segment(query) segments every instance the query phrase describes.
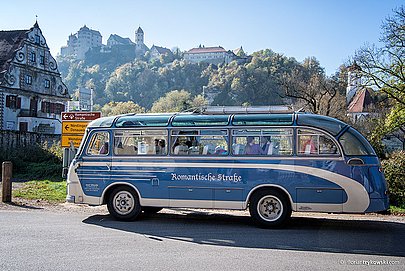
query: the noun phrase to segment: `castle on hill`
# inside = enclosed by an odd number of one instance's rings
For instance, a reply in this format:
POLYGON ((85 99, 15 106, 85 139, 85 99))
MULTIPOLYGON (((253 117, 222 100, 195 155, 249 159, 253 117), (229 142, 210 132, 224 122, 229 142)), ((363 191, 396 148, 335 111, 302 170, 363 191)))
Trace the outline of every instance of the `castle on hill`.
MULTIPOLYGON (((124 47, 131 47, 134 53, 136 59, 143 58, 147 52, 148 54, 148 59, 158 59, 162 56, 165 55, 173 58, 173 52, 167 48, 155 45, 150 48, 144 43, 144 38, 145 34, 142 28, 138 27, 135 32, 135 43, 129 38, 123 38, 116 34, 111 34, 107 41, 106 45, 102 44, 102 36, 99 31, 91 29, 85 25, 78 30, 78 32, 69 36, 67 43, 67 45, 62 47, 60 52, 63 57, 72 57, 79 60, 85 59, 86 53, 92 49, 97 50, 102 53, 107 53, 111 52, 113 48, 124 47)), ((239 63, 243 63, 248 62, 250 58, 244 53, 242 46, 234 50, 227 50, 220 46, 214 47, 205 47, 204 45, 200 45, 196 48, 192 48, 184 53, 184 60, 190 63, 195 63, 204 62, 217 65, 223 63, 229 63, 235 60, 239 63)))

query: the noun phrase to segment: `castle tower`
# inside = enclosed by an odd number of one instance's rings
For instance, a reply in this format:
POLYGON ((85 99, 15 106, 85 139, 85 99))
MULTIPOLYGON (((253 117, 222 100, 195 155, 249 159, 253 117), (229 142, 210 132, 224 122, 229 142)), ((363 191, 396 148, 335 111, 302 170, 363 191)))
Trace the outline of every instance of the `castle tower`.
POLYGON ((139 28, 135 31, 135 57, 138 58, 143 57, 144 55, 149 49, 144 43, 144 32, 141 27, 137 27, 139 28))
POLYGON ((144 33, 141 27, 137 27, 139 28, 135 31, 135 42, 137 45, 140 44, 144 44, 144 33))
POLYGON ((361 88, 361 75, 360 77, 361 67, 357 64, 355 60, 352 65, 348 67, 348 82, 346 92, 346 99, 348 105, 352 99, 355 95, 361 88))

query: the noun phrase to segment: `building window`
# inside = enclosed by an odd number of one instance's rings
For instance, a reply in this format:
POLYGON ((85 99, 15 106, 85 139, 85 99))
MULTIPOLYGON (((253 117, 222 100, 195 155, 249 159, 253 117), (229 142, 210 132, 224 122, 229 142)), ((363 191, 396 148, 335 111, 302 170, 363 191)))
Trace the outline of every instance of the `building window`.
POLYGON ((20 109, 21 107, 21 98, 15 95, 9 95, 7 96, 6 97, 6 107, 7 107, 11 109, 20 109))
POLYGON ((50 88, 50 80, 46 79, 45 80, 45 88, 50 88))
POLYGON ((45 61, 45 59, 44 55, 40 55, 40 64, 43 65, 44 65, 45 61))
POLYGON ((32 85, 32 76, 31 75, 27 75, 26 74, 25 79, 26 84, 31 85, 32 85))
POLYGON ((35 52, 31 52, 30 55, 30 59, 32 62, 36 62, 36 53, 35 52))
POLYGON ((63 104, 47 102, 42 102, 41 105, 41 111, 44 113, 50 113, 61 114, 61 112, 65 111, 65 105, 63 104))
POLYGON ((28 122, 20 122, 19 125, 19 131, 22 132, 27 132, 28 130, 28 122))
POLYGON ((35 35, 35 42, 36 44, 40 44, 40 36, 39 35, 35 35))

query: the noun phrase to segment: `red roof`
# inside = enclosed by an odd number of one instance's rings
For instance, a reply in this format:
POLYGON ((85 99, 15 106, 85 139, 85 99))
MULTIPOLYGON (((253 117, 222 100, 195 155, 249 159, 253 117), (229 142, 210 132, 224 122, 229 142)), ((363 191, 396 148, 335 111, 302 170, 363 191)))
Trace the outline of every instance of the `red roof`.
POLYGON ((204 47, 194 48, 190 49, 187 53, 192 54, 209 53, 224 52, 226 52, 226 50, 222 47, 220 46, 216 47, 204 47))
POLYGON ((367 112, 368 108, 373 102, 373 100, 369 92, 370 91, 366 89, 362 89, 354 96, 352 101, 351 102, 348 107, 348 112, 351 113, 358 113, 367 112))

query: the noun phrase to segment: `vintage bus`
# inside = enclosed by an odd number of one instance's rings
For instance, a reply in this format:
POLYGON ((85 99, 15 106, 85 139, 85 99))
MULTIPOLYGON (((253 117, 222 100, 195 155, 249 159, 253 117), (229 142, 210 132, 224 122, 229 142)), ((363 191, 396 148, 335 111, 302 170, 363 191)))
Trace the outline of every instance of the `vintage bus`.
POLYGON ((67 182, 67 201, 92 205, 106 204, 111 215, 120 220, 135 220, 142 212, 149 213, 157 212, 164 208, 184 207, 244 210, 248 208, 252 218, 258 225, 266 227, 280 226, 290 217, 292 211, 301 212, 360 213, 384 211, 388 208, 387 187, 379 160, 369 142, 355 129, 343 122, 333 118, 314 114, 271 110, 230 111, 207 108, 197 113, 131 114, 100 118, 89 124, 77 154, 69 168, 67 182))

